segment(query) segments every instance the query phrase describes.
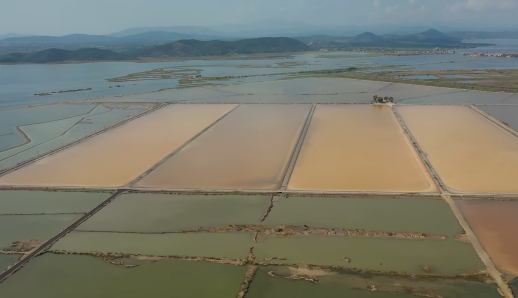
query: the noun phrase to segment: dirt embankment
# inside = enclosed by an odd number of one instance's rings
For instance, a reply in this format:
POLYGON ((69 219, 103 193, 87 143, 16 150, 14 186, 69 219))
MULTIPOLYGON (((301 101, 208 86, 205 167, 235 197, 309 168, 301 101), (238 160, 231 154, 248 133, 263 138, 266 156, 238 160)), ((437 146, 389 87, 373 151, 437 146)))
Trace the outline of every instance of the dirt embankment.
POLYGON ((12 244, 12 248, 8 250, 0 250, 0 254, 19 255, 20 255, 19 261, 20 260, 22 260, 26 256, 42 245, 46 241, 42 240, 38 240, 32 239, 31 240, 17 241, 12 244))
MULTIPOLYGON (((376 284, 371 283, 373 279, 368 275, 370 274, 361 272, 358 276, 357 272, 355 276, 360 277, 364 275, 366 286, 358 289, 374 292, 382 292, 397 295, 409 295, 421 297, 440 298, 445 298, 445 297, 420 287, 414 287, 406 279, 402 279, 401 282, 392 281, 388 283, 376 284)), ((289 273, 285 274, 281 274, 274 271, 269 271, 267 275, 277 278, 282 278, 290 280, 304 280, 313 283, 319 283, 321 277, 336 275, 339 274, 330 270, 305 267, 288 267, 289 273)))
POLYGON ((256 232, 269 237, 283 237, 306 236, 331 236, 354 237, 370 237, 391 238, 414 239, 448 239, 448 237, 444 235, 409 232, 393 232, 371 231, 359 229, 319 228, 321 227, 300 226, 286 225, 275 227, 275 228, 256 225, 232 225, 225 227, 205 228, 201 228, 197 230, 181 231, 184 233, 209 232, 210 233, 235 232, 256 232))
POLYGON ((256 260, 255 265, 271 267, 273 266, 289 268, 292 273, 288 276, 308 276, 314 279, 325 275, 340 274, 349 274, 356 275, 361 274, 365 275, 382 276, 416 279, 434 279, 438 280, 442 279, 453 280, 463 280, 491 284, 495 284, 495 281, 489 273, 485 270, 472 271, 472 272, 460 274, 439 274, 422 272, 424 273, 413 273, 390 271, 381 271, 357 268, 350 268, 333 265, 318 265, 279 263, 275 264, 265 263, 256 260))
POLYGON ((203 257, 181 256, 174 255, 166 256, 160 256, 146 255, 134 254, 112 253, 92 252, 72 251, 58 250, 54 250, 49 253, 59 254, 74 255, 86 255, 94 257, 104 261, 108 262, 113 265, 119 265, 121 264, 113 261, 121 258, 127 259, 146 260, 155 261, 168 259, 175 260, 182 260, 200 262, 206 262, 239 266, 243 266, 248 263, 248 259, 215 258, 217 257, 203 257))
POLYGON ((254 276, 259 268, 258 266, 254 265, 249 265, 245 273, 243 281, 241 285, 240 290, 237 296, 238 298, 242 298, 245 297, 246 293, 247 293, 254 276))
POLYGON ((358 229, 325 228, 317 227, 312 227, 305 225, 301 226, 289 225, 285 225, 274 227, 267 227, 259 225, 230 225, 223 227, 204 227, 194 230, 186 230, 174 232, 163 232, 159 233, 153 232, 148 233, 144 232, 131 232, 109 231, 81 230, 75 230, 78 232, 98 232, 121 233, 150 234, 185 233, 219 233, 242 232, 254 232, 254 242, 259 236, 277 237, 290 237, 313 236, 331 236, 354 237, 394 238, 407 239, 430 239, 445 240, 449 238, 446 235, 411 232, 397 232, 373 231, 358 229))

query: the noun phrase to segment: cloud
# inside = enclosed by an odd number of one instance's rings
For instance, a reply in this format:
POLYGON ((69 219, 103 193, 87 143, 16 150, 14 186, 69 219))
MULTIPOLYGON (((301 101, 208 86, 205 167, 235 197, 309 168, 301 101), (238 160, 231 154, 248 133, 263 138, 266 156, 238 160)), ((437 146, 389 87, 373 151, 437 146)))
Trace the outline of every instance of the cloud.
POLYGON ((380 0, 374 0, 373 5, 376 7, 380 7, 380 0))
POLYGON ((408 0, 408 3, 411 4, 415 4, 416 0, 408 0))
POLYGON ((468 0, 463 2, 455 3, 454 5, 446 7, 448 11, 457 12, 465 10, 469 10, 474 11, 481 12, 485 11, 489 9, 510 9, 518 7, 517 0, 468 0))

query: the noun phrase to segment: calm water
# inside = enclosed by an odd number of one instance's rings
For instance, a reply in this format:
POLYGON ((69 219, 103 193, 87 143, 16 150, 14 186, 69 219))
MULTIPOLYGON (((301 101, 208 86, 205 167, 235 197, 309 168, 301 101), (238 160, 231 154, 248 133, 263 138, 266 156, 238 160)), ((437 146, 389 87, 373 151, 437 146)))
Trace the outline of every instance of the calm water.
POLYGON ((220 189, 279 189, 294 149, 310 110, 311 105, 241 105, 166 161, 135 185, 138 187, 220 189))
POLYGON ((496 267, 502 272, 514 275, 518 275, 518 237, 516 237, 516 228, 518 225, 518 201, 485 201, 479 200, 469 201, 457 200, 456 203, 487 252, 488 252, 496 267))
POLYGON ((462 298, 466 297, 481 298, 500 298, 495 286, 481 283, 464 281, 406 279, 402 278, 375 276, 364 274, 337 274, 320 277, 318 285, 305 281, 294 281, 267 275, 267 271, 274 271, 281 274, 286 274, 287 269, 275 267, 259 268, 246 297, 259 298, 282 298, 286 297, 309 298, 319 297, 334 298, 350 297, 359 298, 409 298, 417 296, 406 294, 410 289, 418 289, 427 293, 432 293, 450 298, 462 298), (371 292, 366 290, 370 285, 375 285, 379 292, 371 292), (401 294, 394 296, 393 292, 401 294))
POLYGON ((19 255, 12 255, 0 254, 0 272, 4 271, 9 266, 17 262, 19 255))
POLYGON ((406 192, 436 192, 436 188, 410 143, 401 132, 401 127, 388 106, 357 105, 318 105, 315 111, 309 128, 288 185, 288 189, 295 190, 357 191, 406 192), (385 154, 379 154, 381 147, 385 154), (384 177, 379 180, 373 177, 384 177))
POLYGON ((14 146, 20 145, 24 143, 25 139, 15 128, 18 126, 23 126, 40 123, 75 117, 80 115, 84 115, 90 112, 96 106, 92 104, 83 104, 79 105, 62 105, 44 106, 24 109, 4 110, 0 110, 0 151, 6 150, 14 146))
POLYGON ((260 224, 260 220, 270 202, 270 196, 192 195, 167 195, 145 194, 127 194, 119 197, 80 226, 80 230, 150 232, 161 232, 194 229, 201 227, 222 227, 234 224, 260 224))
POLYGON ((311 264, 320 265, 331 265, 385 271, 394 271, 418 273, 422 272, 421 265, 430 266, 435 273, 457 274, 480 270, 485 268, 471 244, 450 240, 420 240, 350 237, 316 236, 314 237, 297 237, 283 238, 269 237, 256 244, 254 252, 257 259, 264 260, 264 258, 285 257, 287 260, 272 260, 273 263, 311 264), (353 261, 349 263, 342 260, 345 256, 353 261))
POLYGON ((207 257, 246 258, 250 247, 254 247, 253 237, 252 233, 202 233, 184 234, 180 233, 176 234, 142 234, 90 232, 72 232, 55 244, 51 249, 56 250, 81 251, 118 252, 132 254, 155 255, 161 256, 174 255, 207 257))
POLYGON ((237 296, 246 266, 241 267, 208 263, 166 260, 142 264, 138 267, 130 269, 115 266, 89 256, 78 256, 46 254, 33 260, 22 270, 10 278, 0 286, 0 297, 23 298, 31 297, 46 298, 66 298, 70 297, 81 298, 112 298, 116 297, 137 298, 145 297, 164 298, 174 297, 191 298, 207 297, 216 298, 228 298, 237 296))
POLYGON ((403 79, 410 79, 427 80, 436 80, 439 78, 433 75, 409 75, 407 76, 402 76, 403 79))
POLYGON ((444 183, 454 191, 467 192, 508 193, 518 193, 518 185, 515 178, 518 174, 518 139, 466 106, 398 106, 397 110, 423 150, 444 183))
POLYGON ((38 240, 46 240, 51 238, 81 217, 81 215, 20 215, 16 216, 0 216, 0 249, 9 249, 14 241, 29 240, 33 239, 38 240))
POLYGON ((39 160, 19 170, 0 177, 0 184, 15 185, 78 186, 118 186, 127 185, 173 151, 232 109, 235 105, 171 105, 92 138, 79 145, 39 160), (178 128, 173 131, 171 127, 178 128))
POLYGON ((0 214, 29 214, 33 213, 37 214, 44 213, 62 213, 85 212, 89 211, 109 197, 110 193, 90 193, 68 192, 55 192, 33 191, 9 191, 5 190, 0 192, 0 214))
POLYGON ((476 106, 480 109, 494 117, 506 123, 513 128, 518 130, 518 106, 476 106))
MULTIPOLYGON (((412 69, 423 70, 480 69, 518 69, 518 59, 509 59, 465 57, 461 54, 466 52, 507 51, 518 51, 518 40, 485 40, 482 42, 496 43, 497 46, 458 51, 456 55, 396 56, 366 57, 360 54, 356 57, 336 58, 321 58, 319 53, 309 53, 282 59, 270 60, 198 61, 155 63, 133 63, 123 62, 50 65, 0 65, 0 108, 55 102, 152 91, 167 88, 172 88, 178 86, 178 80, 165 80, 110 83, 106 79, 123 76, 128 74, 160 68, 175 67, 186 67, 200 69, 203 76, 236 76, 266 74, 275 74, 301 71, 334 69, 355 66, 372 66, 411 65, 412 69), (92 87, 91 91, 58 94, 42 97, 34 96, 35 93, 49 92, 74 89, 92 87), (298 65, 291 67, 283 67, 278 64, 283 62, 293 62, 298 65), (120 84, 124 88, 108 88, 120 84), (244 65, 253 67, 238 67, 244 65)), ((266 76, 258 80, 269 80, 266 76)), ((247 81, 248 79, 237 79, 236 81, 247 81)), ((256 82, 259 78, 249 78, 256 82)))
POLYGON ((475 78, 471 76, 462 75, 458 75, 454 74, 450 75, 445 75, 441 74, 440 76, 445 78, 456 79, 466 79, 475 78))
MULTIPOLYGON (((90 112, 77 116, 59 120, 52 120, 42 123, 23 126, 19 128, 30 139, 29 143, 20 146, 20 143, 10 145, 15 146, 0 153, 0 166, 6 168, 28 159, 39 155, 63 145, 69 143, 101 129, 123 120, 146 109, 147 105, 136 106, 120 105, 99 105, 93 108, 93 105, 83 105, 91 108, 90 112)), ((61 105, 45 106, 34 108, 27 108, 12 110, 4 110, 2 114, 7 114, 10 112, 23 115, 22 119, 30 115, 37 115, 41 112, 45 113, 43 108, 58 108, 65 107, 84 106, 80 105, 61 105)), ((16 134, 6 136, 8 137, 13 136, 21 138, 22 143, 24 139, 16 130, 16 134)), ((4 138, 0 136, 2 142, 4 138)))
POLYGON ((305 225, 321 227, 355 229, 362 229, 374 231, 391 231, 410 232, 433 233, 445 235, 451 237, 463 231, 447 203, 442 200, 424 199, 363 198, 299 197, 282 198, 283 197, 274 197, 274 207, 263 224, 271 226, 286 225, 305 225))

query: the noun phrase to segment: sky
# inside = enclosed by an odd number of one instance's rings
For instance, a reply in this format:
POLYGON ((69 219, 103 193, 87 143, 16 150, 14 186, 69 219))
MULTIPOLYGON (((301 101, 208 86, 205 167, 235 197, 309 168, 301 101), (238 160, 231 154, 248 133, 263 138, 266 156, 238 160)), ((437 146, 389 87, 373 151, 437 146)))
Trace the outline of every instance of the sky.
POLYGON ((358 26, 391 24, 406 25, 450 25, 459 27, 488 28, 506 27, 518 29, 518 0, 1 0, 0 21, 0 34, 13 33, 47 35, 62 35, 75 33, 96 34, 107 34, 133 27, 160 26, 203 26, 223 29, 217 25, 228 24, 276 24, 274 20, 303 25, 322 26, 358 26))

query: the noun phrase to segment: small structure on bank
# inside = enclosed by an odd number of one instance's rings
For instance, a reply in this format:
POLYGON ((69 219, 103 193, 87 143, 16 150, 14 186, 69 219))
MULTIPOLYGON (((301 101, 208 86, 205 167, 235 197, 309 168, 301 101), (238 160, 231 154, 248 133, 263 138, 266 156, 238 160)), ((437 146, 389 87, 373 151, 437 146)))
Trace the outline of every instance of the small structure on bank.
POLYGON ((394 103, 394 101, 393 97, 380 97, 376 95, 374 95, 373 98, 373 103, 394 103))

